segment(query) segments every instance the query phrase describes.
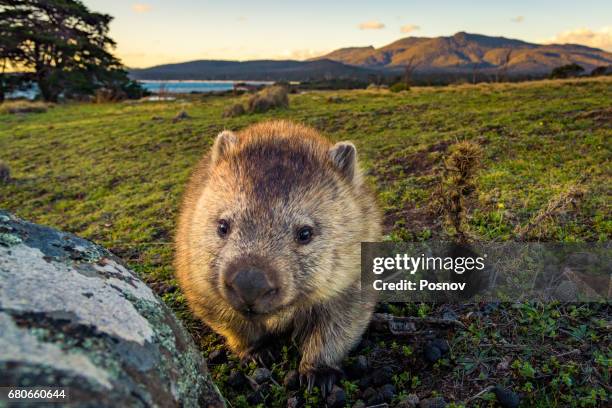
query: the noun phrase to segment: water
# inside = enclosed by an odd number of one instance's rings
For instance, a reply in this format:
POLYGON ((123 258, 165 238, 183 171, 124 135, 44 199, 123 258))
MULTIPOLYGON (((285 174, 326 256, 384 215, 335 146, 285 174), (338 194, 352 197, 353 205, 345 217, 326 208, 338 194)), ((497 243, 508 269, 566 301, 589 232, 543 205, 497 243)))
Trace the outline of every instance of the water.
MULTIPOLYGON (((232 90, 235 83, 245 83, 249 85, 268 85, 274 83, 270 81, 182 81, 157 81, 151 80, 149 81, 138 81, 144 88, 154 93, 158 93, 162 90, 167 93, 188 93, 195 92, 206 93, 232 90)), ((39 94, 38 86, 34 85, 27 89, 19 91, 15 91, 6 95, 7 99, 20 98, 24 98, 32 100, 39 94)))
POLYGON ((144 80, 139 82, 144 88, 154 93, 158 93, 161 91, 169 93, 186 93, 197 92, 206 93, 232 90, 235 83, 245 83, 251 85, 265 85, 270 84, 273 82, 265 81, 184 81, 148 81, 144 80))

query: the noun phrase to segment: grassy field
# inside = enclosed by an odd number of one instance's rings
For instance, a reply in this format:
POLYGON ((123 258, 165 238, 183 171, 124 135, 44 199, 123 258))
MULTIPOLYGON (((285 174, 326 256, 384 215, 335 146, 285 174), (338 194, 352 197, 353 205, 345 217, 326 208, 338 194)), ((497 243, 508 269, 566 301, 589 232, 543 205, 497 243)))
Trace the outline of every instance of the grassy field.
MULTIPOLYGON (((250 375, 255 367, 240 367, 233 355, 225 356, 221 339, 192 319, 173 277, 171 244, 181 193, 192 167, 222 128, 237 129, 265 119, 286 118, 312 125, 334 140, 354 140, 385 213, 385 232, 391 240, 452 239, 458 231, 431 207, 443 177, 443 162, 459 141, 470 140, 482 147, 483 160, 474 180, 474 192, 465 200, 463 230, 470 239, 482 241, 536 240, 543 241, 608 241, 612 233, 611 202, 612 79, 599 79, 413 89, 407 92, 367 91, 314 92, 291 96, 289 109, 222 119, 223 111, 242 97, 216 96, 191 96, 173 102, 135 102, 104 104, 69 104, 53 106, 43 113, 11 114, 0 106, 0 159, 11 167, 12 181, 0 186, 0 207, 23 218, 69 231, 106 246, 127 261, 183 319, 206 355, 216 350, 210 369, 232 406, 286 406, 290 396, 309 407, 325 403, 317 392, 309 393, 282 385, 286 373, 295 367, 297 356, 293 346, 283 350, 283 357, 272 368, 274 381, 254 392, 240 375, 250 375), (173 120, 184 109, 189 118, 173 120)), ((488 406, 496 399, 490 391, 468 400, 489 386, 499 384, 521 395, 522 406, 599 406, 609 402, 612 343, 609 304, 380 305, 380 309, 403 315, 432 316, 454 313, 467 329, 434 328, 436 336, 449 341, 451 351, 433 364, 423 359, 424 337, 396 338, 370 330, 345 363, 349 374, 342 384, 348 407, 362 400, 367 405, 385 398, 393 406, 411 393, 422 399, 440 396, 457 405, 488 406), (368 375, 351 369, 361 354, 368 358, 368 375), (387 384, 393 385, 393 393, 380 396, 387 384)))

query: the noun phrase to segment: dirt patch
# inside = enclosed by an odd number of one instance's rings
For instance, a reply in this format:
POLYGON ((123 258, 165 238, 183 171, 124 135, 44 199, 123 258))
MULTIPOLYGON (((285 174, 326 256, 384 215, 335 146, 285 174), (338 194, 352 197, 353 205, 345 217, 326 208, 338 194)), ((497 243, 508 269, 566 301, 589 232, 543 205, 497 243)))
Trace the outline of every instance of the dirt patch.
POLYGON ((612 127, 612 107, 605 107, 607 108, 597 109, 593 110, 579 113, 575 118, 582 119, 590 119, 599 124, 603 125, 607 125, 608 127, 612 127))
POLYGON ((413 233, 417 233, 425 229, 436 230, 439 228, 439 223, 437 218, 428 208, 403 205, 405 207, 385 211, 383 222, 383 234, 389 234, 396 229, 398 225, 403 223, 407 231, 413 233))
MULTIPOLYGON (((376 163, 381 163, 371 172, 382 185, 389 185, 407 177, 433 175, 441 163, 442 155, 433 155, 432 153, 444 153, 453 142, 447 141, 441 141, 410 154, 394 153, 387 159, 380 158, 376 163)), ((400 208, 389 209, 384 213, 383 228, 384 234, 390 234, 400 223, 409 233, 418 233, 424 229, 437 230, 439 226, 438 220, 426 206, 418 207, 411 201, 405 201, 400 208)))
POLYGON ((388 159, 379 159, 379 164, 374 172, 378 179, 386 183, 391 182, 408 175, 420 176, 421 175, 430 174, 439 163, 439 158, 432 157, 431 153, 438 152, 445 152, 451 143, 450 141, 441 141, 431 145, 424 149, 405 155, 401 152, 394 154, 388 159))

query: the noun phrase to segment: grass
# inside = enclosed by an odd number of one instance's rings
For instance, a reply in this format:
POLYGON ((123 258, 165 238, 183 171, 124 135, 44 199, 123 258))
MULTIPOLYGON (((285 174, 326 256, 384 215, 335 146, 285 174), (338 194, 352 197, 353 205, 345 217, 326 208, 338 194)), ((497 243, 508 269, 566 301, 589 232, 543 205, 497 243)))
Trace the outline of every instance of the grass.
MULTIPOLYGON (((353 140, 385 213, 385 232, 391 239, 420 240, 456 238, 455 228, 431 209, 432 198, 444 180, 444 162, 460 141, 471 141, 482 149, 481 167, 470 182, 474 190, 463 202, 461 228, 469 238, 486 241, 531 240, 574 242, 609 240, 612 234, 610 142, 612 134, 612 79, 598 79, 412 89, 398 94, 382 90, 314 92, 290 96, 290 107, 261 114, 222 117, 229 106, 246 101, 245 97, 190 96, 173 102, 160 102, 57 105, 45 112, 14 115, 0 108, 0 158, 11 168, 11 182, 0 185, 0 207, 29 220, 69 231, 102 244, 124 258, 182 318, 205 354, 224 347, 220 338, 192 319, 173 277, 171 244, 180 196, 193 165, 210 146, 217 133, 225 128, 238 129, 265 119, 286 118, 310 124, 334 140, 353 140), (172 120, 183 109, 189 117, 180 121, 172 120), (580 191, 570 206, 565 204, 574 191, 580 191)), ((422 358, 423 338, 397 338, 369 331, 346 364, 362 353, 375 365, 392 361, 395 402, 410 393, 421 397, 442 396, 458 405, 490 385, 501 384, 522 395, 522 406, 597 406, 609 401, 612 348, 609 305, 506 304, 456 306, 454 310, 468 330, 445 330, 436 334, 450 341, 451 353, 431 366, 422 358)), ((296 396, 307 406, 317 406, 324 400, 316 393, 307 394, 273 384, 254 397, 249 387, 231 387, 227 382, 233 371, 248 374, 256 367, 240 368, 232 356, 210 368, 232 406, 285 406, 288 397, 296 396)), ((439 316, 448 305, 379 305, 401 315, 439 316)), ((278 384, 296 363, 297 354, 291 346, 271 370, 278 384)), ((362 398, 366 387, 359 378, 347 378, 343 384, 350 403, 362 398)), ((489 406, 493 394, 485 393, 469 405, 489 406)))

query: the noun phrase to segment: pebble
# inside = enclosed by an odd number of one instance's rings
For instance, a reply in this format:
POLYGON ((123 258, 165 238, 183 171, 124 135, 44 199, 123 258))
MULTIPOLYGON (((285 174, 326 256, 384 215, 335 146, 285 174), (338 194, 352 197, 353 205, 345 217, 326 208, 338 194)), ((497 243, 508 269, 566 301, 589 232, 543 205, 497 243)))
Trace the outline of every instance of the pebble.
POLYGON ((299 387, 299 372, 296 370, 292 370, 288 371, 284 378, 283 383, 285 387, 289 390, 297 390, 299 387))
POLYGON ((261 384, 267 381, 271 378, 271 371, 265 368, 257 368, 253 373, 252 377, 254 381, 258 384, 261 384))
POLYGON ((447 404, 443 397, 436 397, 435 398, 431 398, 420 400, 419 404, 419 408, 445 408, 447 404))
POLYGON ((379 390, 380 393, 385 401, 389 402, 394 398, 396 390, 394 385, 390 384, 384 384, 379 390))
POLYGON ((264 398, 262 392, 258 390, 251 393, 247 396, 247 402, 251 405, 256 405, 261 404, 264 402, 264 398))
POLYGON ((182 119, 187 119, 190 117, 185 110, 182 110, 175 116, 173 120, 175 121, 184 120, 182 119))
POLYGON ((442 318, 445 320, 458 320, 458 316, 453 310, 449 309, 443 312, 442 318))
POLYGON ((431 344, 436 347, 441 351, 443 355, 448 353, 449 351, 449 346, 448 341, 444 339, 437 338, 433 340, 432 339, 431 344))
POLYGON ((432 344, 430 343, 429 343, 425 345, 424 350, 424 355, 426 360, 432 363, 434 363, 442 357, 442 353, 440 349, 432 344))
POLYGON ((229 375, 227 381, 229 385, 233 388, 240 388, 247 384, 247 380, 245 376, 242 372, 236 370, 232 370, 229 375))
POLYGON ((341 408, 345 406, 346 402, 346 396, 344 390, 338 386, 334 386, 331 391, 326 400, 327 404, 327 407, 332 408, 341 408))
POLYGON ((227 356, 224 349, 217 349, 209 353, 207 360, 208 364, 220 364, 224 363, 227 359, 227 356))
POLYGON ((299 397, 292 397, 287 400, 287 408, 297 408, 300 406, 300 402, 298 398, 299 397))
POLYGON ((496 386, 493 391, 495 394, 500 405, 504 408, 517 408, 520 402, 520 398, 518 394, 512 391, 513 390, 506 389, 500 386, 496 386))
POLYGON ((369 386, 363 393, 363 399, 366 401, 367 405, 374 405, 379 404, 384 402, 382 395, 373 388, 369 386))
POLYGON ((360 377, 366 373, 368 368, 368 362, 366 357, 362 355, 358 355, 355 359, 349 366, 347 372, 348 370, 348 375, 352 378, 360 377))
POLYGON ((386 366, 378 369, 373 372, 371 378, 371 383, 375 386, 381 386, 391 381, 394 373, 391 367, 386 366))
POLYGON ((419 399, 417 395, 415 394, 409 394, 409 395, 402 399, 395 407, 396 408, 415 408, 417 407, 419 403, 419 399))

